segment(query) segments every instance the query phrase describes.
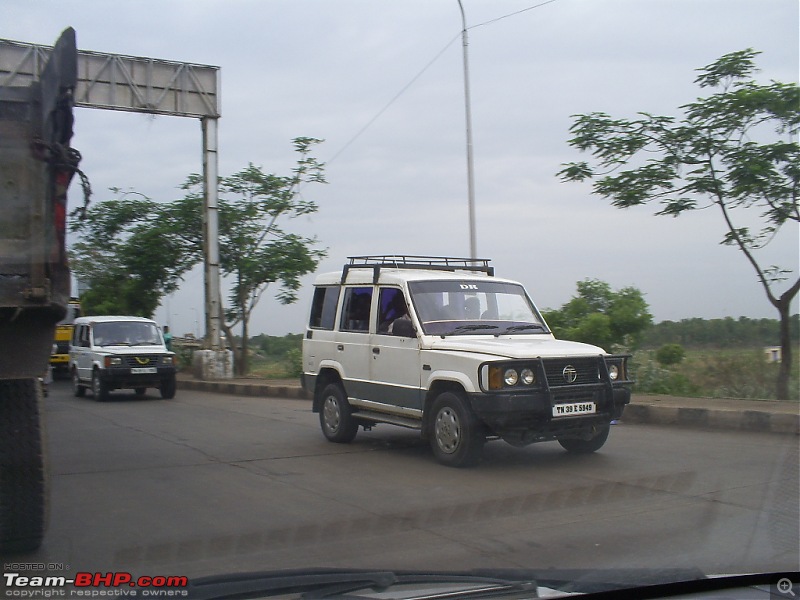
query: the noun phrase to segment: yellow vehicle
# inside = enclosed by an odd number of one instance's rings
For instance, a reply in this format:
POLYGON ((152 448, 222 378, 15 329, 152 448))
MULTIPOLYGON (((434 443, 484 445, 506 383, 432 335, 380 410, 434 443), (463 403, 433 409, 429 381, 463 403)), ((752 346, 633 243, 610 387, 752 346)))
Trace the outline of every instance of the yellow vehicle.
POLYGON ((54 373, 67 373, 69 365, 69 347, 73 332, 75 319, 82 316, 80 301, 75 298, 71 298, 67 306, 67 311, 65 317, 57 323, 54 339, 53 350, 50 359, 50 364, 54 373))

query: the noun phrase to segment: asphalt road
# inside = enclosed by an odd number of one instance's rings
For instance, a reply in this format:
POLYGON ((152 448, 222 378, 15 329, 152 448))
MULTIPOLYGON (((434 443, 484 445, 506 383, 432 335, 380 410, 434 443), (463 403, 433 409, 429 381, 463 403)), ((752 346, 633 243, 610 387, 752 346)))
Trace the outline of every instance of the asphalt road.
POLYGON ((714 431, 640 425, 615 425, 608 443, 597 455, 571 456, 553 442, 517 449, 500 442, 490 442, 477 469, 459 470, 439 466, 415 432, 386 426, 360 433, 351 446, 326 442, 308 401, 254 398, 181 390, 174 400, 164 401, 151 389, 145 399, 117 391, 106 404, 72 396, 68 381, 52 384, 46 408, 51 483, 50 522, 45 542, 37 553, 15 557, 16 561, 48 564, 54 573, 128 571, 140 575, 200 575, 314 566, 407 569, 464 569, 474 567, 646 568, 697 567, 708 573, 799 569, 798 437, 780 434, 714 431))

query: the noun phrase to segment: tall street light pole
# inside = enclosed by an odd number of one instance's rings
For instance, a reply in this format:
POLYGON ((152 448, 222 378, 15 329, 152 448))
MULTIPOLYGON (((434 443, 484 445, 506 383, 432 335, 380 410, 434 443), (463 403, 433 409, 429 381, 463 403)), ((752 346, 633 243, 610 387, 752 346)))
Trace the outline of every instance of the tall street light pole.
POLYGON ((477 258, 475 212, 474 177, 473 150, 471 118, 470 86, 469 81, 468 54, 468 38, 466 21, 464 9, 461 0, 458 0, 462 18, 462 38, 463 54, 465 101, 466 130, 467 146, 468 207, 469 215, 470 257, 473 259, 477 258))

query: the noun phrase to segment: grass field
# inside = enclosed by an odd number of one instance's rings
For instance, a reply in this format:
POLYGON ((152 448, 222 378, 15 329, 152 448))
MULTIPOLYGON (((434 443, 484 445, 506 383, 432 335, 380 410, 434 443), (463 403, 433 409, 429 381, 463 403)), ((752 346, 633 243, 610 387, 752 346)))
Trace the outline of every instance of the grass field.
MULTIPOLYGON (((686 349, 686 356, 679 364, 666 367, 660 365, 655 358, 656 350, 641 350, 634 353, 632 365, 632 373, 637 382, 635 390, 641 393, 651 393, 698 397, 741 398, 752 399, 774 399, 779 364, 767 362, 763 348, 707 348, 703 349, 686 349)), ((797 401, 800 397, 800 380, 798 376, 798 363, 795 356, 790 387, 791 399, 797 401)))

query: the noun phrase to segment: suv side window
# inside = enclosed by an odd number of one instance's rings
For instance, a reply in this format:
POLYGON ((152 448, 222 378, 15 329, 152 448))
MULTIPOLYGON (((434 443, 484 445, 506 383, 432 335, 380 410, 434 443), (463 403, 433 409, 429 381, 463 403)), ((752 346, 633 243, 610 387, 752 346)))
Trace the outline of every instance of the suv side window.
POLYGON ((340 290, 340 286, 323 286, 315 289, 312 305, 309 326, 316 329, 333 330, 335 325, 335 320, 336 312, 340 290))
POLYGON ((371 304, 373 289, 372 287, 354 287, 345 289, 340 329, 344 331, 368 332, 369 328, 371 304))
POLYGON ((390 326, 394 321, 408 312, 407 304, 401 289, 390 287, 382 287, 379 293, 379 299, 376 331, 380 334, 389 334, 390 326))
POLYGON ((73 333, 73 340, 72 345, 79 347, 89 347, 89 325, 81 325, 76 327, 73 333))

